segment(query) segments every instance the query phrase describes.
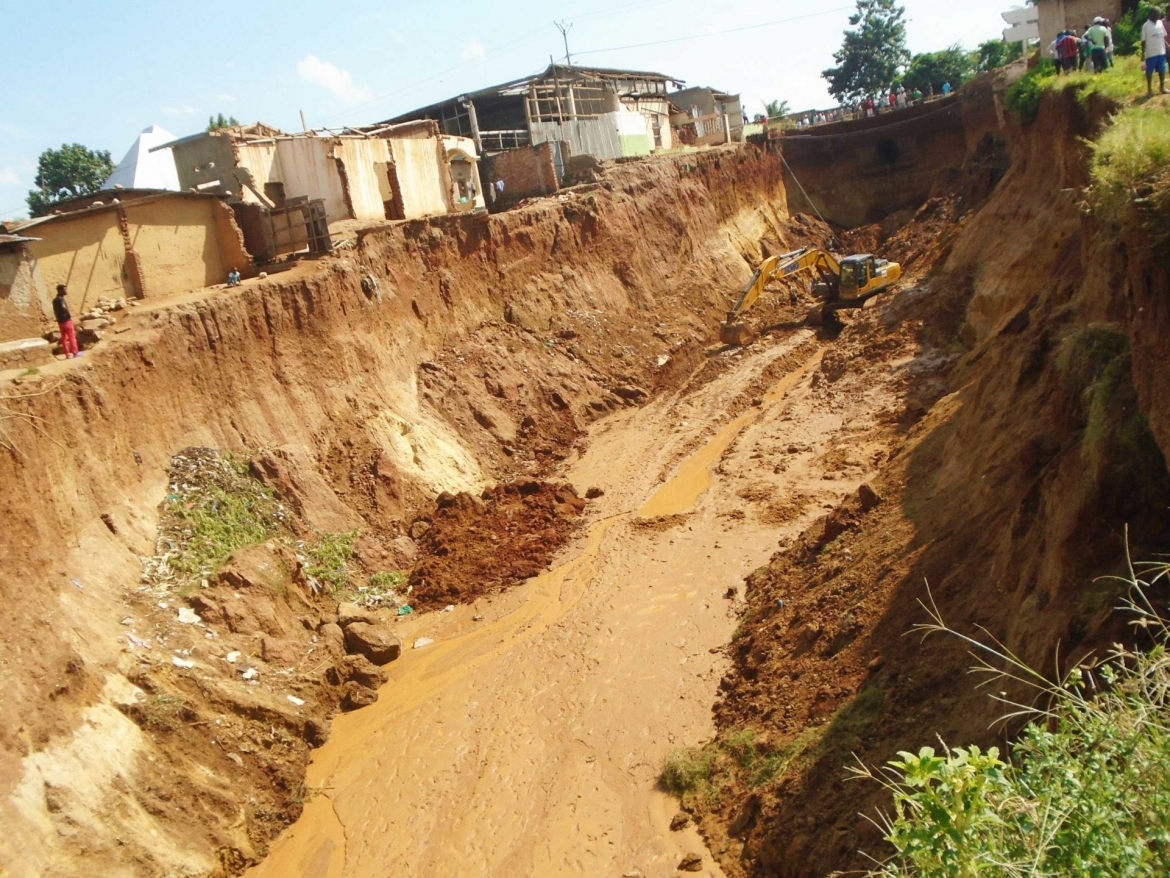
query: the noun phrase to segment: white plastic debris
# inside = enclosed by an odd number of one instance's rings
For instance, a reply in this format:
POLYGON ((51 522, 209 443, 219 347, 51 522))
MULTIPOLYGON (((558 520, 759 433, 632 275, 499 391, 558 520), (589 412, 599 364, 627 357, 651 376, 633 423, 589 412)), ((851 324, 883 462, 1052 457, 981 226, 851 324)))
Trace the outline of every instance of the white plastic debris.
POLYGON ((258 677, 258 671, 254 668, 250 667, 243 672, 242 677, 245 680, 252 680, 258 677))
POLYGON ((421 649, 434 643, 433 638, 421 637, 415 640, 413 644, 413 649, 421 649))
POLYGON ((241 652, 237 650, 234 650, 227 653, 226 657, 226 661, 234 664, 241 657, 241 652))
POLYGON ((195 662, 190 659, 183 658, 179 656, 172 656, 172 662, 175 666, 189 669, 195 667, 195 662))
POLYGON ((158 603, 158 607, 161 609, 167 609, 169 605, 166 601, 160 600, 158 603))
POLYGON ((120 624, 125 625, 129 625, 133 624, 134 620, 132 616, 127 616, 120 619, 120 624))
POLYGON ((444 608, 444 612, 450 613, 455 611, 455 606, 453 605, 448 605, 444 608))
POLYGON ((297 706, 302 706, 306 703, 304 700, 291 694, 287 696, 287 700, 293 704, 297 706))
POLYGON ((188 607, 183 607, 178 610, 177 618, 179 623, 188 625, 197 624, 202 621, 200 616, 192 609, 188 607))

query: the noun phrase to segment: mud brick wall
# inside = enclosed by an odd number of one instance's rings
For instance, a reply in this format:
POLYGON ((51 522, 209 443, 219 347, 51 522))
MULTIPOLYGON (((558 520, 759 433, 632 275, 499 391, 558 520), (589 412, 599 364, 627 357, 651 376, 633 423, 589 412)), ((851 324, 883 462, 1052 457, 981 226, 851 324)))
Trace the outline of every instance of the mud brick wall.
POLYGON ((503 180, 505 185, 502 197, 497 197, 493 210, 509 205, 525 198, 554 194, 559 188, 554 158, 554 144, 547 143, 507 151, 485 159, 486 169, 484 185, 490 187, 498 180, 503 180))

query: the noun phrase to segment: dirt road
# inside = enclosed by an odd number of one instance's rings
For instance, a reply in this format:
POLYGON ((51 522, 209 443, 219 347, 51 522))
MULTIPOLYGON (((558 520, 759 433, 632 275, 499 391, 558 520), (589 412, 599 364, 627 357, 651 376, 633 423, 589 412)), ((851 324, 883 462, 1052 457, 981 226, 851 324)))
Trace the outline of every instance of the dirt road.
POLYGON ((335 719, 332 737, 309 768, 306 811, 250 876, 569 876, 673 875, 684 853, 704 853, 704 874, 722 877, 694 828, 672 834, 669 825, 677 804, 655 787, 663 759, 674 748, 698 743, 713 734, 710 708, 727 664, 720 648, 729 641, 742 609, 743 577, 867 474, 822 473, 822 461, 810 452, 830 448, 846 430, 856 433, 873 398, 830 404, 815 391, 821 346, 803 331, 745 352, 721 352, 730 364, 713 380, 610 418, 596 428, 583 457, 569 461, 564 474, 580 489, 603 487, 593 522, 555 568, 503 596, 403 623, 399 632, 407 648, 374 706, 335 719), (410 649, 419 637, 434 639, 431 645, 410 649))

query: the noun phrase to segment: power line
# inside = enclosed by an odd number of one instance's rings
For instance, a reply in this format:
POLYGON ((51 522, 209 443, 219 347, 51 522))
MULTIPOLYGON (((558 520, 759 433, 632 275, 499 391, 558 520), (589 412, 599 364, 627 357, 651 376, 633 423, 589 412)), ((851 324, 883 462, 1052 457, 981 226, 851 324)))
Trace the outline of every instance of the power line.
POLYGON ((583 51, 577 51, 578 56, 654 46, 706 38, 751 30, 799 21, 823 16, 853 9, 853 6, 846 6, 789 18, 781 19, 717 31, 628 45, 583 51))

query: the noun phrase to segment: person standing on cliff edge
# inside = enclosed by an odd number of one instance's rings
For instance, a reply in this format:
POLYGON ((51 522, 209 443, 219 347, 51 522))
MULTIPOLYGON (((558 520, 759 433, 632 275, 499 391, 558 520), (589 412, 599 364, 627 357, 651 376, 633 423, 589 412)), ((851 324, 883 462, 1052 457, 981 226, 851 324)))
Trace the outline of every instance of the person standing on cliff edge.
POLYGON ((1148 20, 1144 23, 1141 34, 1144 48, 1147 85, 1147 97, 1153 97, 1152 81, 1155 71, 1159 76, 1161 94, 1167 94, 1165 79, 1167 70, 1167 34, 1161 10, 1152 7, 1149 12, 1148 20))
POLYGON ((56 296, 53 300, 53 310, 60 330, 61 344, 67 359, 80 356, 74 326, 66 300, 67 290, 66 285, 58 284, 56 288, 57 292, 56 296))

